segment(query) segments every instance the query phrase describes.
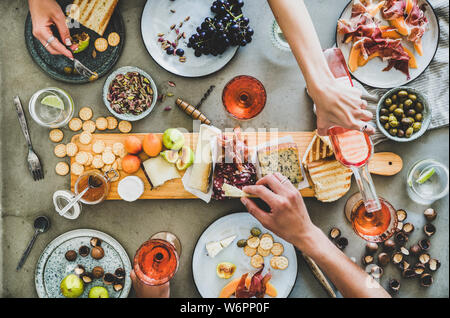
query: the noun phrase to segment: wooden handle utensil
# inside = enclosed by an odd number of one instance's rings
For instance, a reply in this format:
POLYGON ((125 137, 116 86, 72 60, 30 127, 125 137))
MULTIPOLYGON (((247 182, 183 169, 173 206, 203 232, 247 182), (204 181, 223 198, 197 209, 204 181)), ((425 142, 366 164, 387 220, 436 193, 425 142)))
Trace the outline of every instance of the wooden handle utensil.
POLYGON ((315 277, 325 290, 331 298, 336 298, 336 295, 333 289, 325 276, 313 259, 312 259, 308 256, 302 254, 303 257, 310 268, 312 272, 315 277))
POLYGON ((180 108, 186 113, 193 118, 197 120, 200 120, 203 124, 210 125, 211 121, 200 111, 194 106, 179 98, 176 101, 176 105, 180 108))
POLYGON ((401 171, 403 166, 403 162, 400 156, 394 153, 390 152, 377 152, 379 153, 374 153, 372 157, 369 162, 369 170, 371 174, 381 175, 386 176, 392 176, 396 174, 401 171))

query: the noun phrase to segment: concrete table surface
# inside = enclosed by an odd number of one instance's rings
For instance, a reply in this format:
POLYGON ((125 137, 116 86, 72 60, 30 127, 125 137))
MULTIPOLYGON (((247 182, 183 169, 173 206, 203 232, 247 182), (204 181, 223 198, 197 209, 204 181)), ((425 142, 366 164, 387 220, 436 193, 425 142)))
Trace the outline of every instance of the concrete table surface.
MULTIPOLYGON (((74 221, 56 216, 51 197, 55 190, 69 188, 69 178, 57 176, 53 169, 58 160, 53 154, 54 144, 48 140, 48 130, 36 125, 26 111, 33 143, 44 164, 45 180, 33 182, 26 166, 26 146, 12 101, 13 95, 19 95, 25 107, 34 92, 45 87, 56 86, 68 91, 74 99, 77 109, 89 105, 97 116, 110 114, 102 102, 101 93, 105 77, 91 84, 73 85, 57 82, 46 75, 31 59, 24 44, 24 24, 28 9, 25 2, 16 0, 0 2, 1 47, 0 56, 1 116, 1 159, 0 164, 1 190, 1 240, 0 289, 3 297, 36 297, 34 282, 34 270, 39 255, 50 241, 66 231, 82 228, 91 228, 106 232, 116 238, 132 258, 138 246, 156 232, 166 229, 178 234, 183 246, 179 271, 171 282, 172 297, 200 297, 193 282, 191 265, 192 253, 197 240, 205 228, 215 220, 230 213, 245 210, 237 199, 206 204, 199 200, 142 200, 131 204, 120 201, 109 201, 93 207, 84 206, 81 217, 74 221), (15 268, 33 233, 33 219, 42 214, 49 216, 52 222, 51 230, 39 237, 26 263, 19 273, 15 268)), ((180 78, 169 73, 156 64, 146 51, 140 35, 140 18, 145 0, 120 1, 119 7, 126 25, 126 41, 123 52, 115 68, 127 65, 137 66, 151 74, 161 91, 168 91, 167 81, 173 80, 177 86, 169 90, 192 103, 197 103, 211 83, 217 86, 202 108, 217 127, 223 129, 241 125, 244 129, 250 127, 277 128, 281 131, 298 130, 308 131, 315 129, 315 118, 311 110, 313 102, 306 96, 304 79, 292 56, 278 52, 270 43, 269 31, 273 16, 266 2, 261 0, 246 0, 244 10, 255 30, 254 42, 239 50, 235 58, 222 70, 210 76, 194 79, 180 78), (239 74, 252 75, 262 81, 268 93, 267 105, 263 112, 252 121, 238 122, 225 115, 220 96, 227 81, 239 74)), ((410 239, 413 243, 422 237, 423 211, 426 207, 417 205, 408 198, 405 187, 407 169, 417 160, 430 157, 449 165, 449 127, 428 132, 417 141, 404 144, 386 142, 376 147, 376 151, 392 151, 401 155, 404 161, 404 170, 395 177, 373 177, 380 196, 388 199, 395 207, 406 209, 416 228, 410 239)), ((440 213, 436 221, 437 233, 432 239, 431 254, 440 259, 442 266, 434 276, 434 284, 430 289, 421 288, 417 280, 402 280, 401 297, 449 297, 449 262, 448 220, 449 202, 448 196, 431 205, 440 213)), ((305 199, 312 219, 325 233, 333 226, 339 227, 350 242, 345 253, 360 262, 365 242, 356 236, 342 214, 346 198, 358 190, 354 182, 347 196, 336 202, 325 204, 311 198, 305 199)), ((306 2, 324 48, 333 46, 336 22, 347 0, 317 0, 306 2)), ((174 98, 168 98, 164 104, 160 104, 149 117, 134 124, 134 132, 161 132, 170 127, 183 127, 192 131, 192 120, 174 106, 174 98), (170 112, 162 109, 167 105, 174 107, 170 112)), ((299 254, 299 274, 291 297, 328 297, 316 280, 299 254)), ((381 282, 385 287, 390 276, 400 277, 400 272, 390 265, 381 282)), ((66 128, 64 142, 68 142, 72 133, 66 128)))

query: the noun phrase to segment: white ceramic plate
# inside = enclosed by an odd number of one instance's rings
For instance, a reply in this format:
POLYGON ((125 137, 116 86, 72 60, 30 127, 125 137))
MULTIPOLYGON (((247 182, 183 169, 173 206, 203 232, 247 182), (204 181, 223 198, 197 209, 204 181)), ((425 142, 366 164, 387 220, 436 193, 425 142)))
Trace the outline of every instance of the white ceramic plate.
POLYGON ((212 0, 179 1, 159 0, 148 0, 143 10, 141 18, 141 32, 144 43, 150 55, 161 67, 174 74, 186 77, 199 77, 211 74, 223 68, 234 56, 239 46, 230 47, 221 55, 214 56, 210 55, 198 57, 195 57, 193 49, 186 47, 189 37, 196 32, 196 28, 201 24, 206 17, 212 17, 213 13, 210 10, 212 0), (172 24, 178 24, 183 21, 188 16, 191 18, 186 22, 184 22, 180 32, 185 32, 187 36, 185 40, 181 39, 178 47, 184 49, 185 52, 186 62, 180 62, 178 56, 169 56, 161 47, 157 34, 162 33, 166 34, 166 38, 170 40, 175 40, 176 36, 175 32, 168 33, 172 24), (175 10, 174 14, 169 10, 175 10))
MULTIPOLYGON (((418 55, 409 41, 402 40, 402 44, 415 54, 417 60, 418 68, 414 69, 410 67, 410 79, 408 80, 405 74, 393 68, 389 71, 385 72, 381 71, 387 66, 387 63, 378 58, 373 59, 364 66, 357 69, 352 75, 360 82, 369 86, 379 88, 390 88, 402 86, 417 78, 426 69, 433 59, 437 49, 439 40, 439 26, 437 18, 430 4, 424 0, 418 0, 419 6, 425 4, 425 15, 429 22, 425 33, 422 39, 424 51, 423 57, 418 55)), ((347 61, 352 46, 351 42, 347 44, 342 42, 344 36, 337 33, 336 38, 337 45, 342 51, 347 61)), ((351 15, 352 2, 351 0, 342 13, 340 18, 349 19, 351 15)), ((376 17, 382 21, 382 24, 387 25, 388 23, 381 18, 380 11, 376 17)))
POLYGON ((270 259, 272 255, 265 257, 265 267, 263 275, 270 269, 272 276, 270 283, 274 285, 278 293, 278 298, 286 298, 290 293, 296 281, 297 275, 297 257, 293 245, 280 238, 263 227, 260 222, 247 212, 235 213, 223 217, 217 220, 213 223, 203 232, 196 245, 193 256, 192 267, 194 281, 201 296, 205 298, 217 298, 223 287, 233 279, 239 278, 244 274, 250 272, 250 276, 254 274, 258 270, 250 265, 250 257, 245 255, 242 248, 237 247, 236 242, 241 239, 247 239, 250 235, 250 230, 254 227, 258 227, 264 233, 269 233, 274 237, 274 241, 282 243, 284 247, 284 251, 283 255, 287 257, 289 261, 289 265, 287 269, 283 270, 275 270, 270 267, 270 259), (220 240, 233 235, 237 235, 236 239, 226 248, 213 258, 209 257, 205 247, 208 242, 220 240), (237 268, 235 274, 229 279, 222 279, 217 276, 216 271, 216 265, 221 262, 231 262, 235 264, 237 268))
POLYGON ((110 298, 127 298, 131 285, 131 280, 128 275, 131 271, 131 264, 127 254, 123 247, 112 237, 100 231, 88 229, 80 229, 67 232, 59 236, 49 243, 42 253, 37 263, 35 273, 35 284, 37 293, 40 298, 64 298, 60 291, 60 284, 64 277, 72 273, 77 264, 81 264, 89 271, 96 266, 102 266, 106 273, 113 273, 119 266, 126 271, 124 288, 118 292, 114 291, 111 285, 105 285, 101 279, 95 279, 91 284, 85 285, 85 289, 80 298, 87 298, 91 288, 95 286, 102 286, 108 289, 110 298), (74 250, 78 252, 79 247, 83 245, 90 246, 90 238, 97 237, 103 241, 101 245, 105 252, 105 256, 99 260, 95 260, 90 255, 82 258, 79 254, 76 260, 72 262, 67 261, 64 254, 69 250, 74 250))
POLYGON ((136 121, 144 118, 151 113, 157 101, 158 93, 156 85, 151 76, 146 72, 139 68, 132 66, 125 66, 116 70, 109 75, 106 80, 103 89, 103 99, 104 103, 110 112, 116 117, 122 120, 132 121, 136 121), (111 108, 110 103, 107 98, 107 96, 111 82, 113 81, 118 74, 125 74, 128 72, 137 72, 146 77, 150 81, 151 87, 153 91, 153 98, 152 103, 148 109, 138 115, 128 114, 120 114, 116 112, 111 108))

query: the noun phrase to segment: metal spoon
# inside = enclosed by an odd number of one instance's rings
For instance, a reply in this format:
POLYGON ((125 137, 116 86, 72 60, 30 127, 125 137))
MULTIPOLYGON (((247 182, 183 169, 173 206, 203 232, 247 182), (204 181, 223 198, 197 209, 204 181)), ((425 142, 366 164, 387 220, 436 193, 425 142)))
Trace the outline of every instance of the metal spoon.
POLYGON ((45 216, 38 216, 34 221, 34 226, 35 232, 31 240, 21 258, 17 267, 16 266, 16 270, 20 270, 23 265, 25 262, 31 250, 38 235, 47 231, 50 226, 50 220, 45 216))
POLYGON ((102 185, 102 181, 98 178, 91 175, 88 178, 88 186, 70 202, 59 213, 62 216, 70 210, 83 196, 89 189, 93 188, 97 188, 101 186, 102 185))

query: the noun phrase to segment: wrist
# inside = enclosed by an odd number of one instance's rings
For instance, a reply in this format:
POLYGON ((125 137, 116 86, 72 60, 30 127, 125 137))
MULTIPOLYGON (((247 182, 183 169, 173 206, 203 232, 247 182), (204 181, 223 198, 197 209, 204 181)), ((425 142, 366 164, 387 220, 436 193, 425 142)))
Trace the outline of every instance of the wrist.
POLYGON ((312 224, 309 230, 299 234, 293 243, 295 247, 305 254, 310 256, 314 254, 314 252, 318 249, 322 242, 324 236, 326 240, 327 239, 322 231, 316 226, 312 224))

